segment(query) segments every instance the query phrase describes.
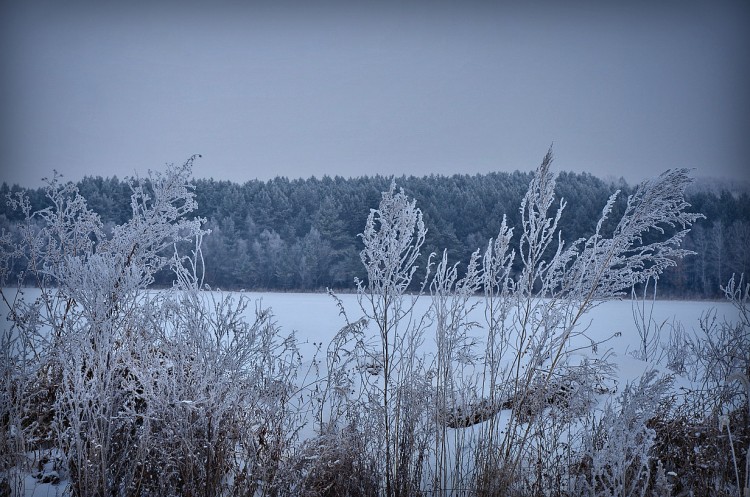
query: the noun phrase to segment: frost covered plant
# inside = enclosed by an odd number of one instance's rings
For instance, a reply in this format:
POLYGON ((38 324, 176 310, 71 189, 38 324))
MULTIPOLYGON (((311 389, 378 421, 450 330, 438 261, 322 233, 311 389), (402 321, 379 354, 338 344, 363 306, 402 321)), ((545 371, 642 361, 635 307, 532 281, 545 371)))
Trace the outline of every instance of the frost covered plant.
MULTIPOLYGON (((671 170, 641 185, 625 202, 623 215, 611 230, 605 229, 620 194, 614 193, 604 207, 593 235, 566 245, 557 227, 566 203, 555 201, 555 175, 551 170, 552 154, 548 152, 535 174, 520 207, 522 223, 516 238, 504 221, 496 239, 490 242, 483 256, 476 252, 462 273, 443 256, 430 280, 431 257, 425 277, 416 294, 405 294, 417 272, 416 262, 426 233, 419 208, 392 184, 377 209, 371 212, 362 236, 364 247, 361 256, 367 272, 367 282, 358 282, 359 301, 365 315, 378 327, 383 378, 375 384, 383 431, 384 484, 386 496, 400 494, 402 481, 419 482, 438 493, 472 489, 479 494, 504 494, 537 491, 543 483, 533 473, 544 450, 554 455, 565 449, 562 440, 548 448, 547 412, 585 413, 594 395, 607 392, 606 380, 611 371, 606 352, 586 363, 575 357, 578 350, 589 347, 596 357, 600 344, 587 339, 584 315, 600 302, 621 297, 636 285, 653 281, 679 258, 692 253, 678 248, 691 226, 702 215, 687 212, 683 193, 690 181, 686 169, 671 170), (427 338, 423 330, 427 321, 435 327, 436 353, 431 357, 417 354, 416 347, 427 338), (477 303, 471 296, 484 294, 483 341, 477 331, 481 325, 466 318, 477 303), (417 315, 414 311, 415 301, 429 288, 432 300, 429 312, 417 315), (428 384, 428 390, 415 398, 407 397, 404 380, 428 384), (403 424, 417 420, 406 412, 428 412, 415 426, 403 424), (466 464, 466 451, 475 453, 476 468, 466 464), (432 440, 425 450, 418 440, 432 440), (501 410, 510 414, 500 422, 501 410)), ((578 437, 571 416, 560 416, 567 425, 569 442, 578 437)))
MULTIPOLYGON (((652 361, 661 362, 657 356, 660 348, 660 339, 667 324, 667 321, 658 322, 652 317, 656 302, 658 280, 653 280, 653 286, 649 293, 649 287, 651 282, 648 278, 643 284, 643 287, 639 293, 634 286, 632 289, 631 297, 634 322, 640 338, 639 348, 630 352, 635 358, 647 362, 652 361)), ((677 366, 674 361, 670 361, 673 366, 677 366)))
MULTIPOLYGON (((417 264, 427 231, 417 205, 393 184, 366 220, 361 257, 368 279, 356 282, 363 319, 348 322, 326 351, 326 376, 298 386, 301 362, 294 336, 282 336, 268 310, 257 307, 254 319, 244 320, 249 301, 206 291, 202 284, 202 219, 188 219, 196 204, 188 182, 192 162, 131 183, 131 220, 108 231, 72 185, 52 179, 47 190, 50 207, 33 213, 23 194, 10 199, 27 217, 17 239, 4 232, 0 238, 0 275, 4 287, 13 266, 25 267, 24 281, 35 281, 41 296, 27 301, 2 292, 10 311, 11 330, 3 334, 2 448, 8 450, 3 469, 14 466, 17 457, 34 445, 51 442, 62 449, 74 495, 234 495, 354 493, 396 495, 469 493, 487 495, 536 494, 554 485, 571 489, 574 480, 569 471, 583 436, 582 425, 596 395, 607 393, 608 354, 586 336, 585 314, 593 307, 657 276, 687 252, 678 247, 693 222, 701 216, 685 212, 684 190, 689 181, 686 170, 670 171, 640 186, 625 203, 623 216, 611 230, 604 229, 617 201, 617 193, 608 200, 593 236, 566 245, 557 227, 566 203, 554 200, 555 181, 549 152, 536 172, 520 207, 522 222, 515 233, 504 221, 497 237, 463 266, 429 257, 423 279, 416 281, 417 264), (172 271, 174 288, 161 292, 146 290, 157 271, 172 271), (306 417, 315 420, 315 437, 300 445, 296 439, 306 417), (575 355, 582 348, 591 348, 593 357, 582 361, 575 355), (483 323, 469 319, 474 309, 484 310, 483 323), (428 311, 416 311, 419 298, 429 298, 428 311), (368 325, 377 331, 375 340, 367 339, 364 330, 368 325), (434 352, 425 352, 423 342, 434 339, 434 352), (356 475, 356 483, 346 483, 344 474, 356 475)), ((652 440, 643 428, 644 410, 635 403, 642 389, 661 394, 648 380, 641 390, 633 390, 600 418, 597 440, 610 440, 626 451, 622 462, 608 463, 617 453, 591 444, 591 471, 581 484, 590 491, 619 485, 630 474, 640 489, 646 455, 627 452, 635 441, 652 440)))
POLYGON ((745 465, 744 485, 738 467, 738 461, 742 459, 737 456, 730 418, 726 412, 732 413, 747 425, 750 419, 750 283, 746 283, 742 274, 738 282, 734 275, 723 289, 726 298, 730 301, 738 312, 738 322, 730 323, 726 320, 717 324, 715 313, 710 321, 705 316, 700 322, 707 334, 696 349, 698 363, 704 371, 704 395, 708 394, 714 402, 708 401, 707 406, 717 405, 714 409, 723 411, 718 416, 720 434, 726 430, 737 487, 743 496, 750 495, 750 445, 744 448, 745 465))
MULTIPOLYGON (((507 273, 501 282, 493 282, 493 293, 485 292, 488 309, 497 308, 502 319, 494 318, 495 311, 489 311, 488 341, 497 350, 492 354, 500 366, 490 370, 495 377, 485 381, 503 392, 493 404, 497 411, 509 397, 512 401, 509 424, 497 427, 487 436, 497 441, 494 450, 496 468, 491 473, 504 475, 493 483, 518 481, 517 473, 538 451, 539 440, 534 437, 534 426, 542 410, 529 411, 527 406, 548 404, 547 400, 555 398, 556 380, 565 377, 564 372, 576 363, 572 354, 587 340, 583 318, 588 311, 600 302, 623 296, 625 291, 658 275, 690 252, 680 249, 679 245, 691 226, 702 215, 685 212, 684 190, 690 181, 686 170, 670 170, 656 179, 642 183, 627 200, 623 215, 609 234, 604 231, 605 222, 612 212, 618 193, 613 194, 605 206, 593 235, 566 246, 556 227, 566 203, 562 200, 553 214, 548 214, 554 203, 555 175, 549 170, 552 158, 549 152, 539 168, 521 205, 522 225, 518 250, 522 265, 517 278, 507 273), (645 237, 653 231, 663 234, 663 239, 652 241, 645 237)), ((588 388, 590 392, 600 391, 609 366, 603 359, 583 383, 577 383, 574 389, 588 388)), ((596 353, 599 345, 591 342, 592 352, 596 353)), ((499 261, 508 253, 506 248, 499 256, 499 261)))
POLYGON ((644 374, 636 385, 627 385, 617 400, 606 405, 599 418, 591 420, 591 426, 587 427, 584 441, 583 460, 580 466, 582 474, 576 485, 576 494, 584 496, 642 496, 647 495, 649 481, 651 477, 651 460, 650 451, 655 442, 656 434, 654 429, 649 426, 649 421, 659 412, 659 403, 669 388, 672 379, 665 377, 657 378, 657 373, 653 370, 644 374))
POLYGON ((670 396, 669 408, 652 422, 658 436, 651 456, 661 461, 672 474, 672 483, 677 494, 742 496, 748 484, 748 449, 750 445, 750 392, 747 383, 747 372, 750 367, 750 325, 748 310, 750 287, 742 277, 732 277, 723 289, 726 297, 736 311, 734 319, 720 318, 715 310, 702 314, 696 331, 690 333, 680 324, 673 326, 667 343, 662 346, 667 365, 671 370, 686 377, 693 384, 678 395, 670 396))
POLYGON ((693 415, 699 417, 710 415, 716 416, 723 410, 733 410, 745 407, 747 400, 747 395, 740 382, 731 381, 731 378, 750 377, 750 283, 746 282, 743 274, 738 278, 734 276, 722 288, 726 301, 730 303, 736 311, 736 320, 730 320, 717 314, 716 308, 702 314, 698 324, 699 330, 689 334, 679 323, 672 328, 668 342, 662 346, 664 355, 675 372, 688 376, 694 384, 690 392, 690 403, 694 409, 693 415))
POLYGON ((9 201, 25 214, 21 242, 3 244, 4 268, 19 260, 29 269, 25 276, 36 282, 41 294, 33 301, 17 300, 10 305, 11 335, 34 350, 33 360, 25 350, 14 350, 11 362, 18 364, 30 364, 32 369, 20 372, 19 378, 33 378, 37 391, 46 390, 43 408, 53 416, 46 423, 52 439, 64 452, 73 492, 79 495, 108 494, 117 489, 129 489, 138 479, 136 452, 144 440, 139 419, 125 413, 136 408, 140 399, 137 391, 124 385, 132 379, 132 366, 149 348, 144 324, 149 322, 142 312, 148 297, 143 291, 152 281, 156 272, 171 265, 172 259, 165 250, 200 233, 200 220, 189 220, 184 217, 196 207, 188 182, 193 157, 181 167, 174 167, 165 174, 154 173, 148 180, 131 180, 131 220, 106 234, 98 216, 88 209, 85 201, 72 183, 62 184, 57 176, 49 181, 46 192, 50 207, 31 213, 28 201, 21 193, 9 201))
POLYGON ((426 233, 422 213, 402 190, 397 192, 393 181, 389 190, 384 192, 378 209, 371 210, 361 237, 365 247, 360 255, 367 272, 367 282, 357 281, 358 299, 364 315, 376 325, 379 333, 378 358, 383 380, 370 384, 377 395, 381 419, 384 485, 386 496, 397 495, 418 488, 421 482, 414 476, 422 469, 408 470, 419 456, 414 442, 428 434, 419 431, 421 423, 419 417, 425 413, 418 405, 425 395, 411 387, 424 379, 423 361, 418 355, 418 348, 422 343, 425 324, 424 316, 415 316, 413 311, 422 288, 418 294, 410 296, 406 293, 418 268, 416 264, 426 233))
POLYGON ((476 350, 479 341, 470 333, 477 325, 470 317, 470 312, 479 305, 474 296, 481 287, 481 273, 479 267, 479 250, 471 258, 464 276, 459 277, 458 264, 449 264, 446 251, 435 268, 435 274, 430 285, 431 311, 434 322, 436 350, 429 367, 434 393, 433 409, 435 429, 433 445, 435 461, 432 478, 433 489, 437 495, 450 493, 448 489, 466 488, 467 483, 462 476, 470 473, 465 467, 471 460, 461 454, 466 441, 462 430, 454 429, 463 423, 461 408, 473 401, 475 378, 470 374, 464 377, 463 372, 481 360, 476 350))
MULTIPOLYGON (((737 482, 737 486, 743 488, 743 497, 750 496, 750 444, 745 449, 745 478, 744 487, 741 483, 741 479, 739 475, 738 464, 733 441, 731 435, 729 420, 729 416, 720 416, 720 432, 723 424, 725 425, 729 436, 729 442, 731 446, 733 462, 735 471, 735 475, 737 482)), ((742 374, 737 373, 730 376, 729 380, 738 382, 743 386, 748 402, 748 408, 747 419, 750 420, 750 381, 749 377, 742 374)))
POLYGON ((47 187, 48 208, 32 213, 23 194, 10 199, 26 215, 21 241, 2 236, 2 269, 20 262, 40 290, 35 300, 18 299, 2 290, 10 311, 11 330, 2 332, 7 343, 3 398, 4 440, 13 439, 14 455, 50 442, 62 450, 73 495, 228 495, 270 491, 275 485, 284 455, 290 451, 300 424, 294 382, 300 364, 294 336, 281 336, 268 310, 257 307, 254 320, 246 322, 247 299, 210 293, 202 287, 202 220, 187 218, 197 205, 189 182, 193 157, 183 165, 131 181, 131 219, 108 233, 72 184, 53 179, 47 187), (166 291, 147 290, 157 271, 172 271, 174 287, 166 291), (41 441, 38 433, 43 430, 51 435, 41 441), (50 413, 49 420, 36 413, 50 413))

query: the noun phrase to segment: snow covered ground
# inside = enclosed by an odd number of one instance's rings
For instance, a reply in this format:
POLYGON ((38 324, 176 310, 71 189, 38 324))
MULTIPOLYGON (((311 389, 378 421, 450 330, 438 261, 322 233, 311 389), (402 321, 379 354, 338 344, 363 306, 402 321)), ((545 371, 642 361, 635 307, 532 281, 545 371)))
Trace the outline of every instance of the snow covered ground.
MULTIPOLYGON (((328 343, 345 323, 333 299, 329 295, 310 293, 304 294, 282 293, 261 294, 247 293, 249 297, 272 309, 277 322, 282 329, 287 331, 296 330, 303 356, 310 358, 315 350, 313 343, 328 343)), ((587 314, 582 321, 582 326, 589 326, 586 335, 596 342, 616 335, 601 348, 611 348, 615 361, 620 368, 620 380, 624 383, 638 377, 651 365, 633 358, 630 352, 638 348, 640 339, 634 318, 631 300, 603 302, 587 314)), ((668 332, 669 327, 678 322, 689 332, 701 333, 698 320, 709 310, 715 309, 719 319, 725 318, 731 322, 736 322, 739 315, 737 309, 727 302, 659 300, 655 303, 651 317, 656 324, 664 324, 664 333, 668 332)), ((361 314, 356 295, 352 294, 337 295, 342 301, 350 320, 356 320, 361 314)), ((425 312, 430 304, 430 296, 420 298, 415 313, 425 312)), ((481 324, 484 319, 481 308, 474 311, 476 321, 481 324)), ((434 346, 428 337, 425 347, 434 346)), ((649 301, 645 306, 648 314, 651 305, 649 301)), ((481 336, 481 329, 476 334, 481 336)))
MULTIPOLYGON (((323 350, 345 323, 334 300, 329 295, 309 293, 304 294, 286 293, 244 293, 252 300, 272 309, 276 322, 285 333, 295 330, 303 358, 303 367, 310 365, 318 344, 323 344, 323 350)), ((631 301, 613 301, 599 305, 588 314, 581 325, 588 326, 586 336, 595 341, 613 337, 602 346, 613 353, 612 358, 618 368, 618 383, 623 384, 632 382, 653 365, 633 358, 631 352, 638 348, 640 339, 634 319, 631 301)), ((707 311, 715 309, 718 318, 734 322, 738 321, 738 310, 725 302, 656 301, 653 310, 653 323, 663 324, 665 333, 673 323, 680 322, 688 333, 701 333, 698 322, 707 311)), ((66 490, 66 480, 58 481, 51 477, 53 473, 50 463, 42 464, 39 471, 24 476, 25 491, 22 495, 35 497, 61 495, 66 490), (50 481, 41 481, 46 476, 50 481)), ((361 317, 356 295, 344 294, 339 296, 351 321, 361 317)), ((426 311, 431 299, 427 296, 421 299, 416 309, 418 313, 426 311)), ((434 346, 429 331, 424 347, 428 353, 434 346)), ((481 310, 476 310, 476 322, 483 323, 483 316, 481 310)), ((4 320, 2 324, 3 331, 8 331, 9 323, 4 320)), ((686 379, 678 379, 676 385, 685 385, 686 379)), ((26 299, 34 296, 34 291, 27 291, 26 299)), ((592 354, 589 347, 583 354, 592 354)), ((371 324, 369 332, 376 333, 371 324)), ((251 313, 255 310, 250 307, 247 313, 251 313)), ((7 309, 2 309, 3 315, 7 314, 7 309)), ((476 333, 481 336, 481 329, 476 333)))

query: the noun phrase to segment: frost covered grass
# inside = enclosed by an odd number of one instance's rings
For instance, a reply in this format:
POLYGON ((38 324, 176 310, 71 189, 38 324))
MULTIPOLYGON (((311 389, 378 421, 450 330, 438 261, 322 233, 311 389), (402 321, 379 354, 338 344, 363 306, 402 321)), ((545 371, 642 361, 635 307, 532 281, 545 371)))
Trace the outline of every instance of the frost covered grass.
MULTIPOLYGON (((644 374, 653 369, 673 376, 673 381, 663 397, 677 402, 703 389, 702 376, 690 373, 675 374, 664 361, 649 362, 633 357, 641 344, 637 325, 632 316, 633 302, 625 300, 602 303, 590 312, 586 335, 596 343, 612 337, 605 345, 592 351, 590 340, 582 338, 576 345, 578 357, 592 359, 606 354, 615 368, 607 384, 613 395, 599 394, 591 405, 588 418, 582 417, 580 422, 600 423, 603 411, 616 406, 617 394, 628 385, 636 385, 644 374)), ((294 331, 300 356, 300 368, 305 371, 315 370, 315 380, 329 378, 328 366, 321 351, 334 341, 343 324, 339 309, 327 294, 286 294, 233 293, 232 298, 246 297, 251 304, 241 316, 247 320, 253 320, 256 306, 268 309, 273 313, 277 326, 282 330, 294 331)), ((666 417, 653 422, 666 425, 657 443, 667 457, 663 462, 672 483, 689 478, 692 470, 701 470, 701 464, 719 465, 709 454, 694 454, 696 446, 706 452, 714 442, 719 449, 721 433, 717 426, 666 417), (689 449, 697 467, 684 467, 684 461, 677 458, 676 451, 689 449), (702 433, 688 432, 688 425, 702 433), (691 442, 690 448, 679 446, 691 442)), ((308 479, 335 481, 337 476, 344 480, 348 477, 341 461, 353 457, 362 440, 322 444, 318 435, 320 418, 333 408, 329 405, 321 406, 322 413, 308 409, 300 427, 297 451, 301 460, 309 465, 314 461, 325 460, 325 466, 310 469, 306 474, 308 479)), ((707 336, 699 324, 715 314, 735 324, 740 322, 739 311, 728 302, 656 301, 651 316, 656 322, 669 322, 657 340, 659 355, 666 359, 675 320, 693 325, 676 328, 702 344, 707 336)), ((21 476, 28 495, 55 495, 65 489, 69 478, 64 467, 48 468, 47 472, 35 472, 44 456, 34 452, 21 476), (43 479, 62 475, 62 484, 43 479)), ((479 424, 468 427, 446 429, 446 444, 453 446, 458 442, 472 448, 483 433, 479 424)), ((356 295, 341 295, 340 301, 349 314, 359 308, 356 295)), ((568 432, 560 434, 558 429, 554 434, 556 443, 579 443, 579 449, 591 439, 568 440, 568 432)), ((303 384, 295 382, 301 395, 314 396, 318 382, 303 384)), ((426 356, 435 356, 438 343, 427 339, 419 350, 426 356)), ((600 436, 604 426, 587 426, 588 437, 600 436)), ((473 305, 470 320, 480 322, 483 316, 477 305, 473 305)), ((505 410, 498 414, 496 424, 508 423, 509 411, 505 410)), ((417 303, 416 312, 428 312, 429 303, 427 299, 417 303)), ((25 289, 25 298, 34 299, 40 295, 37 289, 25 289)), ((742 419, 732 419, 730 425, 733 430, 741 426, 742 419)), ((335 373, 360 377, 357 369, 335 373)), ((374 340, 373 329, 364 329, 364 336, 374 340)), ((743 451, 740 438, 734 442, 738 451, 743 451)), ((472 297, 472 305, 480 303, 480 297, 472 297)), ((367 368, 367 361, 356 364, 361 368, 367 368)), ((478 329, 474 333, 476 340, 482 339, 478 329)), ((7 333, 10 324, 6 321, 2 327, 7 333)), ((559 460, 568 462, 562 453, 559 460)), ((686 354, 681 358, 689 360, 691 356, 686 354)), ((215 292, 213 298, 219 298, 220 294, 215 292)))
MULTIPOLYGON (((727 385, 719 379, 707 386, 706 371, 714 368, 700 359, 704 345, 713 342, 720 359, 729 356, 731 347, 748 347, 747 324, 743 325, 742 309, 728 302, 655 301, 649 315, 656 323, 666 323, 655 337, 654 355, 648 362, 639 358, 642 324, 633 320, 633 310, 645 303, 626 300, 605 302, 588 312, 585 333, 570 344, 576 366, 605 358, 611 367, 607 376, 600 379, 595 392, 572 392, 563 405, 544 405, 539 437, 544 444, 537 459, 548 467, 529 467, 531 488, 538 473, 544 487, 567 495, 602 495, 607 488, 630 489, 637 496, 648 484, 654 492, 661 476, 661 495, 676 495, 691 488, 696 495, 737 495, 726 430, 722 436, 717 425, 722 413, 730 413, 732 429, 743 434, 733 441, 740 462, 745 461, 750 437, 747 427, 747 411, 732 402, 698 408, 727 385), (709 323, 722 323, 735 330, 746 330, 719 343, 717 329, 705 326, 709 323), (641 480, 633 476, 636 466, 640 468, 641 480), (691 343, 688 350, 684 343, 675 345, 680 339, 691 343), (633 426, 633 431, 621 431, 624 426, 633 426)), ((282 328, 298 330, 299 344, 304 364, 312 364, 319 344, 333 344, 341 317, 325 295, 251 294, 273 309, 282 328)), ((437 490, 432 481, 424 481, 431 494, 475 494, 465 476, 476 470, 477 450, 481 450, 490 419, 475 423, 467 422, 457 427, 441 426, 440 443, 446 445, 441 459, 433 453, 427 458, 425 472, 439 472, 438 464, 449 466, 437 490)), ((486 393, 487 385, 482 383, 478 364, 463 364, 460 374, 470 380, 463 384, 463 394, 471 393, 464 405, 471 407, 471 394, 486 393)), ((471 297, 467 320, 478 324, 466 338, 484 347, 481 322, 485 319, 480 297, 471 297)), ((422 362, 436 364, 440 344, 433 336, 438 323, 433 322, 426 328, 426 338, 419 348, 422 362)), ((511 405, 493 414, 492 421, 501 433, 510 421, 511 405)), ((359 388, 359 372, 368 362, 359 360, 347 371, 335 371, 353 378, 347 386, 359 388)), ((349 314, 359 308, 355 294, 338 297, 349 314)), ((427 313, 432 302, 427 298, 414 305, 416 314, 427 313)), ((725 398, 746 399, 736 388, 739 384, 730 386, 725 398)), ((377 343, 376 330, 366 329, 363 335, 371 345, 377 343)), ((366 379, 383 382, 382 374, 370 375, 366 379)), ((328 375, 322 360, 319 371, 323 377, 328 375)), ((308 436, 315 432, 309 424, 303 432, 308 436)), ((356 452, 361 445, 351 441, 351 451, 356 452)), ((466 418, 478 415, 469 410, 466 418)))
POLYGON ((2 298, 10 319, 2 334, 2 468, 8 492, 22 493, 32 471, 29 455, 57 454, 56 470, 71 495, 387 495, 600 495, 739 494, 748 484, 749 285, 739 276, 725 286, 727 302, 708 312, 704 304, 650 301, 648 286, 687 252, 679 246, 699 214, 687 213, 683 194, 689 179, 685 170, 669 171, 643 184, 622 203, 622 215, 613 219, 619 194, 612 194, 591 237, 566 244, 557 226, 566 202, 554 199, 555 181, 548 152, 520 206, 522 225, 512 229, 503 222, 499 234, 468 261, 449 261, 446 254, 428 256, 426 268, 416 266, 427 233, 418 206, 393 184, 368 216, 363 233, 361 259, 367 273, 354 295, 267 295, 212 291, 203 284, 202 220, 187 218, 196 205, 188 183, 191 162, 132 183, 132 221, 107 231, 72 185, 51 181, 47 191, 51 208, 32 213, 23 194, 9 200, 27 216, 21 229, 1 235, 2 298), (38 287, 19 299, 6 277, 19 264, 38 287), (158 270, 172 273, 174 288, 160 291, 147 290, 158 270), (643 297, 631 303, 621 300, 630 294, 643 297))

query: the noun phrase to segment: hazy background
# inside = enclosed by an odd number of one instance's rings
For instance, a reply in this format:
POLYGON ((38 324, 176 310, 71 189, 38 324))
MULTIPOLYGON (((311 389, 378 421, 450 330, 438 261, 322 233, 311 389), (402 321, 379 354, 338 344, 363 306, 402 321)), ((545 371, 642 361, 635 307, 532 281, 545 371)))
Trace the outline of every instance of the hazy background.
POLYGON ((226 3, 200 5, 186 2, 46 2, 20 1, 3 2, 0 13, 2 75, 0 180, 36 187, 55 168, 73 181, 85 175, 132 175, 201 153, 195 176, 240 181, 284 175, 290 178, 329 175, 468 173, 534 168, 553 141, 559 168, 636 181, 671 167, 694 167, 698 176, 747 178, 746 143, 750 120, 750 3, 737 1, 673 2, 410 2, 363 4, 352 2, 250 2, 243 6, 226 3))

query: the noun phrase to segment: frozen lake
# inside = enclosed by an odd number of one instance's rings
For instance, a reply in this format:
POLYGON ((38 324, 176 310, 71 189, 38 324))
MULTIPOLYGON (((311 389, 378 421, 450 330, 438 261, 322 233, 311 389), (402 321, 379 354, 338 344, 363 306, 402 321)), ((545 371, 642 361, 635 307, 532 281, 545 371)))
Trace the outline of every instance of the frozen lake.
MULTIPOLYGON (((345 323, 334 300, 329 295, 320 293, 259 293, 245 292, 245 296, 272 309, 276 321, 284 332, 295 331, 299 340, 303 356, 314 352, 313 342, 327 344, 345 323)), ((639 346, 639 336, 633 313, 633 302, 629 300, 603 302, 582 317, 581 326, 588 327, 586 335, 594 340, 602 340, 613 337, 605 344, 620 359, 639 346)), ((650 318, 658 325, 664 324, 662 333, 667 334, 672 325, 680 323, 688 333, 702 333, 699 326, 700 318, 709 311, 715 312, 718 319, 736 323, 739 316, 738 310, 726 301, 698 301, 656 300, 650 318)), ((350 321, 358 319, 362 314, 355 294, 336 295, 341 299, 350 321)), ((481 339, 484 321, 483 311, 481 305, 474 310, 472 317, 481 326, 472 332, 481 339)), ((431 303, 430 295, 420 297, 415 310, 417 314, 425 312, 431 303)), ((425 347, 430 348, 431 332, 427 331, 425 347)), ((647 302, 645 307, 647 318, 651 312, 651 302, 647 302)), ((369 329, 372 334, 378 333, 371 322, 369 329)), ((620 372, 627 376, 626 371, 620 372)))
MULTIPOLYGON (((303 357, 313 353, 315 349, 313 343, 326 345, 346 323, 334 299, 326 293, 284 293, 224 292, 238 296, 245 296, 253 303, 272 310, 275 320, 284 335, 295 331, 303 357)), ((639 337, 633 313, 633 302, 629 300, 603 302, 584 315, 580 322, 581 326, 588 327, 586 335, 593 340, 602 340, 612 337, 606 344, 617 356, 621 356, 638 347, 639 337)), ((714 312, 719 320, 725 319, 735 323, 739 316, 738 310, 726 301, 697 301, 657 300, 651 310, 651 301, 646 303, 645 311, 656 324, 662 325, 665 333, 671 326, 679 321, 688 333, 700 333, 699 322, 702 316, 709 311, 714 312)), ((337 295, 346 310, 349 320, 353 322, 363 315, 355 293, 337 295)), ((481 339, 484 321, 482 305, 478 305, 470 317, 480 326, 471 332, 481 339)), ((414 311, 418 315, 427 311, 431 302, 430 295, 424 295, 418 301, 414 311)), ((3 320, 0 324, 4 332, 11 326, 7 319, 8 307, 3 301, 0 308, 3 320)), ((29 300, 39 295, 37 289, 24 289, 24 299, 29 300)), ((427 329, 425 346, 429 349, 433 331, 427 329)), ((255 308, 251 304, 247 310, 247 320, 252 321, 255 308)), ((371 322, 368 330, 373 336, 378 332, 371 322)), ((6 297, 12 297, 16 291, 5 289, 6 297)), ((480 304, 481 298, 476 296, 475 301, 480 304)))

